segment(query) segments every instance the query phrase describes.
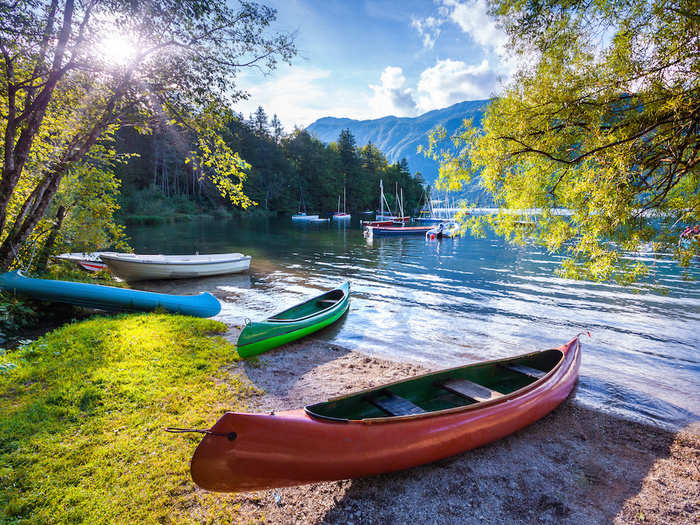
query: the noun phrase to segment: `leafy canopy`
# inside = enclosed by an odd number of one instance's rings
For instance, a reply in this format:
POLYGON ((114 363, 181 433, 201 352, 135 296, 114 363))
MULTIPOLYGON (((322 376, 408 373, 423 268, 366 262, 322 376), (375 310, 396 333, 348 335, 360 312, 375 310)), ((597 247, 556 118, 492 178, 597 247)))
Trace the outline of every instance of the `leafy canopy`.
POLYGON ((244 206, 253 204, 241 191, 247 165, 217 137, 228 122, 226 108, 247 95, 236 83, 236 77, 245 68, 256 67, 267 71, 281 61, 289 62, 296 52, 292 34, 270 33, 269 28, 276 16, 275 10, 252 2, 237 2, 189 0, 79 0, 0 2, 0 269, 11 265, 15 253, 36 231, 39 223, 47 214, 66 174, 79 162, 91 164, 105 138, 109 137, 119 126, 130 126, 147 133, 155 120, 176 121, 198 137, 197 161, 203 172, 232 203, 244 206))
POLYGON ((680 232, 700 219, 700 173, 698 169, 700 118, 700 20, 694 0, 658 0, 630 2, 616 0, 556 1, 492 0, 491 10, 510 36, 510 48, 520 63, 519 72, 487 111, 481 131, 468 123, 451 138, 452 147, 444 150, 445 130, 434 131, 429 152, 441 161, 440 180, 444 186, 459 187, 478 172, 484 188, 501 210, 498 216, 471 218, 468 224, 478 233, 489 223, 496 232, 519 242, 531 237, 551 250, 568 255, 560 271, 564 276, 602 280, 614 278, 630 282, 648 272, 648 266, 625 257, 629 251, 671 252, 685 265, 698 253, 698 242, 678 243, 680 232), (521 220, 533 207, 541 210, 537 223, 521 220))

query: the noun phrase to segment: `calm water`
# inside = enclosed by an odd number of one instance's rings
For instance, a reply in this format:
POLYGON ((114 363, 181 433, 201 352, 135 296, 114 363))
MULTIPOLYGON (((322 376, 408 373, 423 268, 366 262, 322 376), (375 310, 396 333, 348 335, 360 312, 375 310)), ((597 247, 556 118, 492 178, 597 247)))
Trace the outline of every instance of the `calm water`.
MULTIPOLYGON (((422 237, 364 239, 358 225, 298 225, 287 222, 236 223, 223 220, 132 228, 129 232, 136 253, 242 252, 253 256, 250 274, 145 284, 146 288, 175 293, 189 293, 207 289, 224 303, 219 319, 228 323, 241 323, 245 318, 260 319, 345 280, 351 280, 352 300, 349 314, 338 324, 320 333, 320 337, 366 354, 441 368, 561 345, 581 331, 590 331, 591 338, 583 337, 583 361, 576 399, 585 404, 629 418, 675 428, 700 419, 700 282, 683 280, 673 261, 656 262, 656 282, 666 290, 637 292, 614 285, 559 279, 553 273, 560 259, 536 247, 512 247, 499 238, 476 239, 469 237, 428 242, 422 237)), ((700 279, 700 264, 691 269, 694 277, 700 279)))

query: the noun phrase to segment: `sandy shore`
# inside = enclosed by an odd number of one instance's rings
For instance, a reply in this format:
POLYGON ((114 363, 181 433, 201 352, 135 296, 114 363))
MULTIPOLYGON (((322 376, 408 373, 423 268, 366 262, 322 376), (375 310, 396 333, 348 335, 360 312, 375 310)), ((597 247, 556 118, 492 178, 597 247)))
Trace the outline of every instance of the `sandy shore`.
MULTIPOLYGON (((509 524, 522 523, 601 524, 608 523, 695 524, 700 522, 700 424, 675 433, 635 423, 582 407, 570 399, 548 416, 529 427, 491 445, 427 465, 400 472, 361 479, 319 483, 306 486, 220 496, 229 505, 237 505, 241 522, 389 524, 420 523, 455 524, 509 524)), ((341 394, 423 373, 424 368, 372 358, 312 338, 260 356, 258 362, 244 362, 230 366, 231 373, 245 378, 261 392, 248 402, 251 412, 296 408, 341 394)))

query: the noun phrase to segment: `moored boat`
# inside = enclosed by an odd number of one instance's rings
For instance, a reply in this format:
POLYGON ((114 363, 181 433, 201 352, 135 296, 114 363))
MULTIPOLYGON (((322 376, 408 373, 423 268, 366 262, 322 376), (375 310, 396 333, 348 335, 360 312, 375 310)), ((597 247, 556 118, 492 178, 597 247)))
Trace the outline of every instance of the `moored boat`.
POLYGON ((432 228, 426 232, 426 239, 432 240, 446 238, 444 237, 450 238, 458 236, 460 233, 461 229, 458 223, 451 221, 445 221, 432 228))
POLYGON ((434 461, 477 447, 504 437, 542 418, 567 398, 576 383, 580 362, 580 344, 577 337, 559 348, 530 353, 511 358, 478 363, 424 375, 307 406, 304 410, 291 410, 264 414, 226 413, 208 430, 194 453, 191 464, 191 475, 196 484, 205 489, 216 491, 248 491, 359 477, 399 470, 434 461))
POLYGON ((364 227, 375 226, 392 226, 395 224, 391 221, 380 221, 374 220, 376 221, 361 221, 361 225, 364 227))
POLYGON ((240 356, 247 357, 259 354, 276 347, 298 339, 321 329, 337 320, 347 311, 349 304, 350 287, 348 281, 338 288, 307 300, 260 322, 248 322, 240 334, 236 347, 240 356))
POLYGON ((413 235, 423 235, 430 230, 433 226, 368 226, 365 230, 366 234, 370 236, 390 236, 413 235))
POLYGON ((307 215, 307 214, 303 212, 299 212, 299 213, 292 215, 292 221, 297 222, 302 222, 306 221, 310 222, 319 219, 319 215, 307 215))
POLYGON ((199 255, 145 255, 122 253, 101 254, 101 260, 106 263, 114 274, 127 281, 162 279, 192 278, 243 272, 249 269, 251 257, 238 253, 199 255))
POLYGON ((202 317, 212 317, 219 313, 221 306, 218 300, 207 292, 197 295, 173 295, 77 282, 29 278, 16 271, 0 274, 0 289, 30 296, 38 299, 112 311, 151 311, 161 308, 173 313, 202 317))
POLYGON ((102 263, 100 256, 103 254, 109 254, 114 252, 77 252, 73 253, 65 253, 55 256, 55 259, 73 263, 79 267, 88 271, 97 272, 105 269, 107 266, 103 261, 102 263))
POLYGON ((342 221, 351 219, 351 214, 347 213, 346 202, 346 191, 344 186, 343 199, 343 211, 341 211, 340 202, 340 195, 338 198, 338 208, 337 212, 332 215, 332 219, 335 221, 342 221))

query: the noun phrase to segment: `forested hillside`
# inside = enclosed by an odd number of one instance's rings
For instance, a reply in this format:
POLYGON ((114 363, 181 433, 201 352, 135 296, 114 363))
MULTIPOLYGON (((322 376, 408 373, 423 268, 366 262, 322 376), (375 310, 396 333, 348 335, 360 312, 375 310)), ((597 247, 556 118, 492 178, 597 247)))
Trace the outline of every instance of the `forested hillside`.
MULTIPOLYGON (((394 204, 394 188, 403 189, 406 212, 411 212, 419 206, 423 192, 421 175, 413 176, 406 158, 390 164, 385 155, 373 144, 358 146, 352 132, 341 129, 333 142, 325 144, 304 130, 297 129, 291 134, 284 134, 280 123, 275 115, 270 120, 261 106, 249 119, 237 115, 230 119, 223 136, 228 146, 250 164, 244 184, 244 192, 258 204, 247 213, 290 214, 305 206, 306 211, 325 214, 336 210, 338 198, 346 189, 348 213, 379 208, 379 180, 383 180, 389 203, 394 204)), ((148 135, 141 135, 132 129, 122 129, 118 135, 118 148, 121 152, 138 154, 118 169, 122 183, 122 217, 128 221, 145 222, 182 218, 201 213, 238 213, 219 196, 216 188, 201 175, 205 167, 197 166, 190 152, 194 149, 192 137, 180 128, 170 125, 159 125, 148 135)))
POLYGON ((467 118, 473 119, 473 125, 479 127, 489 100, 461 102, 445 108, 429 112, 414 118, 400 118, 389 116, 378 119, 361 121, 345 118, 324 117, 314 122, 306 128, 309 133, 325 143, 330 143, 336 139, 341 130, 347 129, 354 135, 359 145, 374 144, 392 163, 405 157, 412 170, 421 173, 425 181, 432 184, 438 175, 438 163, 418 153, 418 145, 427 146, 428 142, 427 135, 435 126, 444 126, 449 137, 467 118))

